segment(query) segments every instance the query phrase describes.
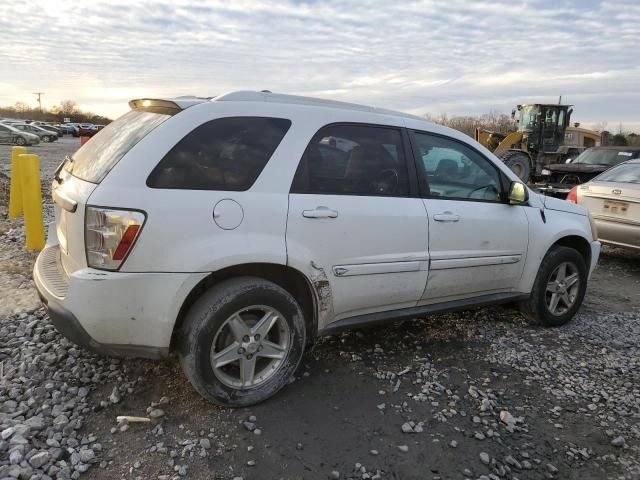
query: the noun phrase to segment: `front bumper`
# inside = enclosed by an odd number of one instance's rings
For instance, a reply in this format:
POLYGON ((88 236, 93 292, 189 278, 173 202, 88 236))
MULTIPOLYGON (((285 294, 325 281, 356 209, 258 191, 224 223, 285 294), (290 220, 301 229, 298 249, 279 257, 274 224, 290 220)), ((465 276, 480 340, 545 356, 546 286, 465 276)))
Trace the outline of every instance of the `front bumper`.
POLYGON ((569 192, 575 185, 554 184, 544 183, 537 183, 533 185, 534 189, 540 193, 558 198, 565 199, 569 192))
POLYGON ((33 278, 40 297, 55 327, 67 338, 85 349, 104 355, 119 357, 131 357, 160 358, 168 355, 174 324, 185 298, 191 290, 207 274, 167 273, 138 273, 108 272, 87 268, 79 270, 67 276, 60 262, 59 245, 49 245, 39 255, 34 267, 33 278))

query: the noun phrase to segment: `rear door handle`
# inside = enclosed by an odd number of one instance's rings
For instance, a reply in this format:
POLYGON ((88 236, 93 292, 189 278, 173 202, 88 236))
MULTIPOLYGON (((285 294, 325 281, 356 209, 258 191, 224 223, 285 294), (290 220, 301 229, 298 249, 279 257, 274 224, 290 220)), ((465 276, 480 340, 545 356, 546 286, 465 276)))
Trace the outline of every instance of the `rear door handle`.
POLYGON ((434 220, 440 222, 457 222, 460 220, 460 216, 449 211, 445 211, 437 214, 434 214, 434 220))
POLYGON ((323 206, 319 206, 312 210, 303 210, 302 215, 306 218, 335 218, 338 216, 338 212, 327 207, 323 206))

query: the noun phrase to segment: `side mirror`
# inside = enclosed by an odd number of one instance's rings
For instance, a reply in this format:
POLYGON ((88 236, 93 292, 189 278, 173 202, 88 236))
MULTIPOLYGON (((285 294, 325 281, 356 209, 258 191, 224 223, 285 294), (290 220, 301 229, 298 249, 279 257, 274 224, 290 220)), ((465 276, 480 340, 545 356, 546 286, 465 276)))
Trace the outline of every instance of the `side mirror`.
POLYGON ((510 204, 514 205, 526 203, 528 199, 528 191, 525 185, 521 182, 516 181, 512 181, 510 185, 509 194, 508 199, 510 204))

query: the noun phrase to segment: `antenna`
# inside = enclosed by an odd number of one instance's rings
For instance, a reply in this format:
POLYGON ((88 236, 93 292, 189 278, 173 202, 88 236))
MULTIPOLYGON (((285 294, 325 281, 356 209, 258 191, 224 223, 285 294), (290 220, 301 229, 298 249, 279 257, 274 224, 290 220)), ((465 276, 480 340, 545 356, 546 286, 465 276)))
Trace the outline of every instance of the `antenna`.
POLYGON ((562 102, 562 95, 559 96, 558 104, 560 105, 562 102))
POLYGON ((33 92, 33 94, 37 96, 37 100, 39 105, 39 110, 41 114, 42 112, 41 96, 46 92, 33 92))

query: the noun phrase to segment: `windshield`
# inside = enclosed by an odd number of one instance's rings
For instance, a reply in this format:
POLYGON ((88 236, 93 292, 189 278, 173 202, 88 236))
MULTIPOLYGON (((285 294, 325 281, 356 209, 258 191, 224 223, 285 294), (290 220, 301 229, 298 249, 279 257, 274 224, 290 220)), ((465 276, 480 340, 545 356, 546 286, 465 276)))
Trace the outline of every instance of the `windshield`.
POLYGON ((595 178, 596 181, 629 183, 640 184, 640 163, 625 163, 612 168, 595 178))
POLYGON ((624 161, 634 158, 634 152, 611 150, 590 149, 581 153, 572 163, 588 164, 593 165, 615 165, 624 161))
POLYGON ((523 106, 520 112, 518 127, 518 131, 531 131, 536 129, 540 113, 540 107, 533 105, 529 105, 527 106, 523 106))
POLYGON ((129 150, 155 128, 167 119, 170 115, 138 111, 130 111, 108 125, 93 136, 91 140, 86 143, 74 153, 70 161, 66 162, 65 169, 71 174, 83 180, 94 183, 99 183, 106 175, 129 150))

